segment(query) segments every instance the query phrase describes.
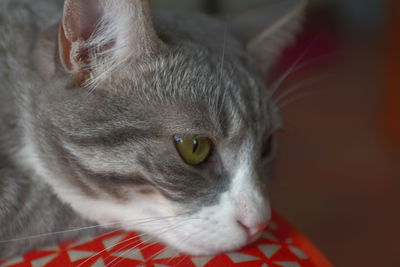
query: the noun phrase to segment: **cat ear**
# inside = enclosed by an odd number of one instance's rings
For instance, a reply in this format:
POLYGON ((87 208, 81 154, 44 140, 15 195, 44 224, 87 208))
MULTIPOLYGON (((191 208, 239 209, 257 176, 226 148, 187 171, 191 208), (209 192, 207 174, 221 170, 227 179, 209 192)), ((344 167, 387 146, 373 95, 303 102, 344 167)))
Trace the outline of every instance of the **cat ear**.
POLYGON ((150 13, 149 0, 66 0, 64 6, 62 21, 59 28, 59 54, 62 65, 67 72, 74 74, 80 79, 84 79, 100 69, 104 71, 117 65, 128 58, 138 58, 150 56, 156 53, 163 47, 163 43, 158 37, 153 26, 150 13))
POLYGON ((246 45, 247 50, 252 54, 267 64, 269 64, 278 56, 282 49, 290 43, 301 26, 306 0, 280 0, 270 4, 264 8, 260 8, 256 10, 250 11, 233 20, 233 26, 234 30, 246 45))

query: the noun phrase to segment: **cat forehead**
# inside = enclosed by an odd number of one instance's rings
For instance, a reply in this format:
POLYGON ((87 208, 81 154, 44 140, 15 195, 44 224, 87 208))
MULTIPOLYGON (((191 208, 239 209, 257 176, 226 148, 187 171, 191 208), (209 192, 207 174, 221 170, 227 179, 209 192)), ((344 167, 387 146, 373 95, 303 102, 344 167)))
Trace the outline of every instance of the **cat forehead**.
POLYGON ((232 105, 239 104, 238 99, 249 102, 255 102, 261 99, 262 94, 266 93, 264 83, 260 77, 260 73, 251 68, 251 64, 246 61, 246 57, 240 57, 240 55, 228 56, 228 51, 224 57, 221 50, 214 51, 210 51, 203 47, 185 47, 177 47, 167 54, 151 60, 142 62, 129 62, 124 66, 120 68, 119 72, 114 75, 113 81, 110 85, 112 91, 118 94, 126 92, 137 97, 144 97, 168 103, 187 103, 191 102, 211 108, 219 109, 221 105, 232 105))
POLYGON ((230 124, 243 120, 258 120, 260 116, 264 114, 262 101, 265 88, 253 76, 239 60, 235 58, 225 59, 222 65, 221 59, 203 50, 198 53, 188 52, 187 56, 182 56, 187 49, 183 49, 178 52, 176 48, 175 53, 169 53, 153 60, 141 62, 127 62, 111 75, 108 83, 100 90, 99 97, 94 100, 101 108, 109 111, 122 110, 130 116, 140 116, 142 120, 165 121, 170 125, 179 124, 188 126, 192 124, 209 131, 221 124, 230 124), (106 92, 106 102, 101 91, 106 92))
POLYGON ((242 44, 228 32, 224 24, 202 16, 172 18, 167 14, 154 16, 156 29, 166 46, 161 53, 150 58, 127 60, 109 75, 110 79, 105 88, 119 96, 127 95, 126 97, 145 104, 144 109, 153 109, 158 106, 167 106, 169 110, 177 112, 177 115, 181 115, 197 113, 192 118, 208 117, 208 121, 237 119, 247 120, 247 116, 257 119, 263 111, 261 100, 264 89, 262 81, 257 80, 259 73, 253 70, 252 59, 246 52, 242 44), (202 23, 200 29, 184 26, 195 22, 202 23), (226 110, 225 118, 220 117, 224 115, 220 110, 226 110), (171 109, 173 105, 176 109, 171 109))
POLYGON ((63 132, 67 132, 73 135, 83 136, 98 135, 103 135, 111 132, 118 133, 118 135, 129 135, 133 132, 140 133, 141 138, 152 137, 161 137, 171 136, 177 134, 198 134, 212 137, 218 140, 222 139, 230 135, 230 128, 237 127, 242 123, 230 119, 226 114, 226 110, 221 110, 218 114, 209 109, 206 104, 202 105, 198 103, 183 103, 167 104, 156 101, 141 102, 127 98, 103 98, 91 97, 91 99, 78 103, 65 103, 52 118, 53 124, 63 132), (83 105, 86 108, 78 108, 83 105))
MULTIPOLYGON (((96 121, 111 122, 111 124, 130 125, 151 129, 166 133, 189 133, 204 134, 219 138, 237 135, 241 128, 246 127, 250 128, 249 123, 260 123, 264 114, 264 104, 262 95, 265 89, 261 82, 257 80, 257 76, 249 70, 246 55, 237 46, 225 45, 221 41, 219 45, 204 43, 195 43, 194 38, 184 39, 170 41, 167 51, 150 59, 136 60, 127 60, 108 75, 108 79, 99 88, 94 88, 91 94, 87 98, 87 92, 80 90, 73 100, 76 104, 67 103, 64 107, 76 116, 78 120, 82 121, 80 129, 84 128, 96 121)), ((253 125, 253 129, 260 125, 253 125)))

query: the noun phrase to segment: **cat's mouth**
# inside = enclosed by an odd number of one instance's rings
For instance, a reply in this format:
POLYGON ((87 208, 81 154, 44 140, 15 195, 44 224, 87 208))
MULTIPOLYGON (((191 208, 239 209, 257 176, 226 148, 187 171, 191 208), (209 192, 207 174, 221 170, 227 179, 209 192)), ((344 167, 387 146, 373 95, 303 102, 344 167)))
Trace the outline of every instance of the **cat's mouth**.
POLYGON ((218 231, 208 231, 201 235, 197 235, 198 231, 193 231, 193 233, 186 233, 181 236, 180 233, 175 232, 171 232, 168 236, 160 237, 160 240, 181 254, 198 257, 205 256, 212 256, 237 250, 242 248, 257 240, 261 235, 255 236, 251 239, 247 239, 245 233, 240 229, 237 230, 226 232, 222 230, 219 234, 218 231), (188 238, 189 235, 193 238, 188 238))

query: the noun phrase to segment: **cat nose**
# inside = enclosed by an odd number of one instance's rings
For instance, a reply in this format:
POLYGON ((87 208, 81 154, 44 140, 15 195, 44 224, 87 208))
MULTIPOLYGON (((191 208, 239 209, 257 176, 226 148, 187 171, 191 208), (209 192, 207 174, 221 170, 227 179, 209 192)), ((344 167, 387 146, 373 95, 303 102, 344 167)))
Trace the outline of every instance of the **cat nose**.
POLYGON ((260 223, 247 223, 241 220, 237 220, 237 222, 245 231, 247 235, 248 242, 252 242, 258 239, 258 238, 263 231, 265 229, 269 222, 269 220, 266 220, 260 223))

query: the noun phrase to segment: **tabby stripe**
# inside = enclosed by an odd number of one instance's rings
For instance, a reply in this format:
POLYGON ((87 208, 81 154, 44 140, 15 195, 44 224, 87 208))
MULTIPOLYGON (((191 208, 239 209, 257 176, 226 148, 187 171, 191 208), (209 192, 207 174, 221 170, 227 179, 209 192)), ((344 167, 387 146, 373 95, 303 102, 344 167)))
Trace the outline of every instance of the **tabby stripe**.
POLYGON ((90 178, 90 179, 95 181, 106 182, 115 184, 119 183, 120 184, 146 185, 153 185, 149 180, 145 178, 139 173, 125 174, 121 174, 113 172, 106 173, 104 172, 98 173, 82 165, 79 158, 71 153, 67 148, 60 146, 62 153, 69 163, 70 167, 75 169, 86 177, 90 178))
POLYGON ((80 146, 102 146, 111 147, 116 146, 123 145, 129 142, 141 140, 146 139, 152 139, 161 138, 162 136, 160 132, 154 129, 146 129, 146 130, 130 127, 128 128, 123 128, 114 130, 110 132, 95 136, 79 136, 68 134, 64 132, 60 131, 60 133, 63 137, 67 141, 80 146))
MULTIPOLYGON (((81 164, 79 158, 72 154, 66 148, 62 148, 63 153, 68 160, 71 168, 75 169, 74 171, 81 174, 80 176, 88 178, 102 188, 107 192, 112 193, 111 191, 113 190, 110 185, 119 185, 127 184, 125 185, 144 186, 151 186, 158 189, 163 196, 173 201, 183 201, 183 198, 175 195, 170 190, 175 190, 173 188, 169 190, 163 186, 148 179, 144 178, 145 176, 139 173, 129 174, 131 175, 114 173, 113 172, 107 173, 97 173, 89 169, 81 164)), ((149 167, 149 163, 143 157, 141 160, 142 165, 145 161, 149 167)))
POLYGON ((138 173, 126 174, 120 174, 111 172, 109 173, 98 173, 88 169, 75 160, 74 162, 75 167, 86 177, 96 182, 104 183, 109 184, 125 184, 129 185, 140 186, 149 185, 154 186, 152 182, 145 178, 142 174, 138 173))
POLYGON ((184 199, 177 196, 172 193, 164 187, 154 183, 147 179, 140 173, 136 173, 128 175, 124 175, 115 173, 97 173, 87 169, 78 163, 76 165, 82 174, 97 183, 105 186, 104 188, 111 189, 106 185, 122 185, 127 184, 125 185, 142 186, 151 186, 158 189, 161 193, 165 197, 173 201, 181 201, 184 199))

